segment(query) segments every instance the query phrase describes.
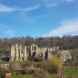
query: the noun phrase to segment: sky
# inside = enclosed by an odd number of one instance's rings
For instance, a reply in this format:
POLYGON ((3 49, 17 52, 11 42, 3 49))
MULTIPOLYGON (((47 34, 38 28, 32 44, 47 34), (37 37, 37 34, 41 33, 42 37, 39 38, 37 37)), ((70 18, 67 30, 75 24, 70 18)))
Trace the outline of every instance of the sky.
POLYGON ((7 38, 14 37, 28 36, 37 37, 45 37, 56 36, 73 35, 78 35, 78 0, 0 0, 0 37, 2 38, 9 37, 7 38))

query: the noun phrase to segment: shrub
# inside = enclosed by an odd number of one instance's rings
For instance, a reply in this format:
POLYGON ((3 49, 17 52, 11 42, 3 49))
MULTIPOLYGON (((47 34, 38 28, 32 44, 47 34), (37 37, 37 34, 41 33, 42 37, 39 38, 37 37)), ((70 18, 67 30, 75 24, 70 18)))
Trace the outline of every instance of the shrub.
POLYGON ((54 55, 52 59, 48 61, 47 66, 47 68, 48 72, 53 73, 57 73, 58 68, 62 67, 62 63, 60 57, 59 57, 56 55, 54 55))
POLYGON ((41 69, 39 70, 40 69, 36 70, 35 71, 32 76, 32 78, 48 78, 48 73, 45 71, 41 69))

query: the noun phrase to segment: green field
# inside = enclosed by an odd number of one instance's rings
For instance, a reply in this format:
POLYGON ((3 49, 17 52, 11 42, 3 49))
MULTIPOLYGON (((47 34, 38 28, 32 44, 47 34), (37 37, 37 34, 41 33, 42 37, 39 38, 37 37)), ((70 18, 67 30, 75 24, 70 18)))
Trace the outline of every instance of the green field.
POLYGON ((66 78, 78 78, 78 67, 65 67, 64 73, 65 77, 66 78))
POLYGON ((11 78, 32 78, 32 75, 19 75, 13 74, 13 77, 11 78))
MULTIPOLYGON (((64 74, 65 78, 78 78, 78 67, 65 67, 64 72, 64 74)), ((32 78, 32 75, 19 75, 13 74, 13 78, 32 78)), ((51 74, 50 73, 49 78, 56 78, 56 76, 51 74)))
MULTIPOLYGON (((14 74, 12 78, 32 78, 32 75, 16 75, 14 74)), ((47 78, 56 78, 56 76, 54 75, 49 75, 49 77, 47 78)))

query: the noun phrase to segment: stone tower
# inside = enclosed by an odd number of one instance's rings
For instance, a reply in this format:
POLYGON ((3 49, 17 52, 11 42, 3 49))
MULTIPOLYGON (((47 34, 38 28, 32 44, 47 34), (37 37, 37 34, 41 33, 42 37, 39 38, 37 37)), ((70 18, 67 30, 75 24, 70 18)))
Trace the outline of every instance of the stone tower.
POLYGON ((11 48, 11 60, 12 62, 17 61, 19 62, 26 61, 28 56, 27 51, 27 47, 20 44, 21 45, 18 44, 14 44, 16 45, 12 45, 11 48))

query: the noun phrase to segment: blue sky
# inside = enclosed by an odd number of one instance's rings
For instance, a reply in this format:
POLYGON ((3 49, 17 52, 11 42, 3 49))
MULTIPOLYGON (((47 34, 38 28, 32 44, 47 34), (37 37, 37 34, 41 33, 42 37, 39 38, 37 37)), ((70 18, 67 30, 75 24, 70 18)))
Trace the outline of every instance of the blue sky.
POLYGON ((0 37, 9 37, 28 36, 37 37, 44 36, 42 37, 49 36, 55 36, 72 35, 78 35, 78 0, 0 0, 0 37))

